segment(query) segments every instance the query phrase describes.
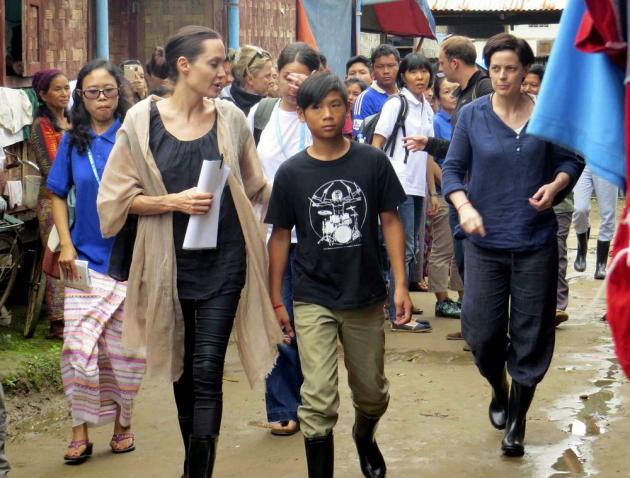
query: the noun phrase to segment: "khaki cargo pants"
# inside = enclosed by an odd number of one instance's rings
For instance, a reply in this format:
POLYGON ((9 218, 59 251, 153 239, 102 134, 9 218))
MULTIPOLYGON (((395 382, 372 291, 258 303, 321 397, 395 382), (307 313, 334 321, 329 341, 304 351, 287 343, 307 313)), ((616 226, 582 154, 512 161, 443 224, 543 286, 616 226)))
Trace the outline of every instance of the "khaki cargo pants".
POLYGON ((304 436, 310 438, 325 436, 331 432, 337 421, 339 402, 338 384, 337 339, 341 340, 354 407, 366 415, 373 417, 381 417, 386 411, 389 400, 389 384, 384 374, 384 354, 385 340, 383 326, 383 304, 379 303, 362 309, 346 310, 332 310, 318 305, 300 302, 294 302, 295 326, 304 381, 301 390, 302 405, 298 408, 298 415, 304 436))

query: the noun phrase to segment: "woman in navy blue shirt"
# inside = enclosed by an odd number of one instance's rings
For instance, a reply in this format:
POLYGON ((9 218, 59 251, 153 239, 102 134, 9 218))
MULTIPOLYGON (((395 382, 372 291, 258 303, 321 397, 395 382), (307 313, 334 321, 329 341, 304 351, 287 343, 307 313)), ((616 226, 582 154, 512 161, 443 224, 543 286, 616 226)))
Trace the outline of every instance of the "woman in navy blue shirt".
POLYGON ((534 99, 521 91, 521 85, 535 57, 527 42, 505 33, 491 37, 484 49, 484 59, 489 68, 494 93, 478 99, 461 110, 443 170, 443 192, 459 213, 459 233, 464 235, 466 293, 462 310, 462 334, 472 349, 477 367, 493 388, 489 411, 490 420, 495 429, 506 429, 501 448, 507 456, 522 456, 526 415, 538 383, 543 379, 552 358, 555 336, 554 326, 558 260, 556 239, 557 221, 551 207, 570 191, 580 174, 582 165, 578 157, 526 133, 526 127, 534 108, 534 99), (508 391, 506 365, 513 382, 508 391))
POLYGON ((113 239, 104 239, 101 235, 96 200, 103 172, 128 105, 120 93, 122 74, 117 68, 103 60, 94 60, 82 68, 78 75, 72 111, 73 127, 63 137, 47 181, 48 188, 52 194, 52 211, 60 242, 59 268, 66 280, 77 277, 77 260, 86 261, 91 282, 79 290, 66 284, 64 306, 64 340, 61 358, 61 370, 65 394, 68 400, 72 417, 73 437, 64 456, 67 462, 79 464, 92 455, 92 444, 88 438, 88 425, 100 425, 114 421, 114 433, 109 445, 113 453, 123 453, 133 451, 135 447, 131 424, 133 401, 139 389, 145 366, 144 357, 122 348, 122 328, 126 283, 116 281, 107 275, 113 239), (73 190, 76 194, 75 218, 70 220, 67 198, 73 190))

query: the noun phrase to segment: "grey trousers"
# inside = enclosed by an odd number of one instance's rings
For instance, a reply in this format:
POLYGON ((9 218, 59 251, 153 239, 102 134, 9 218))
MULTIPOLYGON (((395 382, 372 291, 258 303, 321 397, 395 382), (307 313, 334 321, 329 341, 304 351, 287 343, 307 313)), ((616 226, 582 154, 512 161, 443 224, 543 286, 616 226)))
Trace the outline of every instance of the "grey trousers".
POLYGON ((569 289, 566 275, 568 262, 567 257, 567 240, 572 220, 572 212, 567 212, 556 214, 558 225, 557 239, 558 249, 558 274, 557 297, 557 301, 556 308, 563 311, 567 310, 569 295, 569 289))
POLYGON ((0 478, 3 478, 7 476, 10 469, 8 461, 5 454, 6 426, 6 411, 3 391, 1 382, 0 385, 0 478))
POLYGON ((618 188, 613 184, 593 173, 593 171, 587 165, 583 171, 573 190, 574 194, 574 205, 573 222, 576 233, 581 234, 586 233, 590 225, 589 220, 592 192, 594 191, 597 199, 600 213, 600 224, 598 240, 608 242, 612 241, 615 229, 616 208, 618 192, 618 188))

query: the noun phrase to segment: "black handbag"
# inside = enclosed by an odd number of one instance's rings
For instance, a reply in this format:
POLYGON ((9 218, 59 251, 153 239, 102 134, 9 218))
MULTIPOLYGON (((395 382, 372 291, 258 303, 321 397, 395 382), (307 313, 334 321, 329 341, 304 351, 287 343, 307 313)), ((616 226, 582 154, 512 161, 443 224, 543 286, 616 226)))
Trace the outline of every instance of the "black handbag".
POLYGON ((128 280, 129 274, 137 232, 138 215, 129 214, 123 227, 115 237, 110 257, 108 271, 108 275, 114 279, 123 282, 128 280))

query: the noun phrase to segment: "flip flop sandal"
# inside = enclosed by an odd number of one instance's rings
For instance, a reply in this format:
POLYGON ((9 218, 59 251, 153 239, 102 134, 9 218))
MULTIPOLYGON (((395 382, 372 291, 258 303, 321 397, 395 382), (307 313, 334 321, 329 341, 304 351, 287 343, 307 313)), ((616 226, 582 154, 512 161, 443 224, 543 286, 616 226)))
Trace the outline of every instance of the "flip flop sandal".
POLYGON ((124 432, 126 433, 114 434, 110 442, 110 446, 112 453, 117 454, 127 453, 135 450, 135 438, 134 433, 130 432, 124 432), (114 445, 119 443, 130 438, 131 438, 132 442, 128 447, 121 449, 116 448, 114 445))
POLYGON ((75 450, 77 450, 82 446, 86 447, 84 451, 80 455, 74 456, 64 455, 64 460, 69 464, 80 464, 87 460, 92 454, 93 448, 93 443, 89 442, 86 440, 72 440, 69 445, 68 448, 75 450))
POLYGON ((293 435, 298 432, 300 428, 298 422, 293 422, 296 424, 294 428, 287 428, 290 422, 291 421, 281 421, 280 424, 282 428, 277 428, 271 427, 271 434, 275 436, 289 436, 293 435))

